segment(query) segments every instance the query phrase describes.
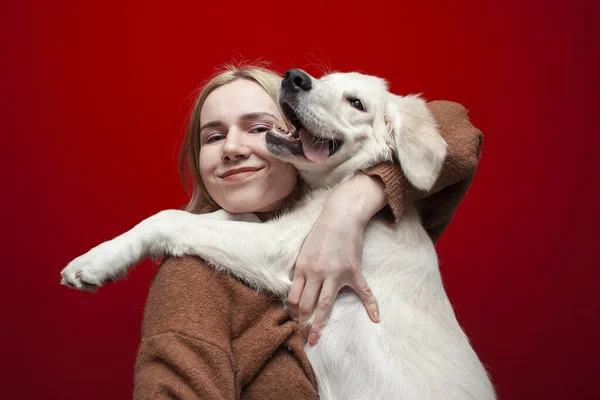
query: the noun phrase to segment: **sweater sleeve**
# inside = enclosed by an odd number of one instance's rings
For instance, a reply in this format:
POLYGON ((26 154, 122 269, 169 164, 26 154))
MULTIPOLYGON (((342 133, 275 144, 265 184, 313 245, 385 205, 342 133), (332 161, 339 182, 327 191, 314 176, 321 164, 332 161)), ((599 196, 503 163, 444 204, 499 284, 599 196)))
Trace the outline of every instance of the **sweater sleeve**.
POLYGON ((190 257, 179 259, 170 259, 164 262, 158 270, 151 287, 146 306, 142 330, 142 339, 138 352, 135 369, 134 399, 235 399, 240 397, 235 384, 235 364, 231 346, 229 305, 227 287, 219 282, 220 278, 198 259, 190 257))
POLYGON ((389 162, 379 164, 364 172, 371 176, 376 176, 383 180, 390 213, 393 217, 393 223, 397 224, 408 205, 416 201, 426 230, 433 241, 437 241, 450 222, 471 184, 479 162, 483 137, 482 133, 472 125, 469 119, 467 109, 460 104, 448 101, 432 101, 428 106, 438 124, 439 132, 447 143, 447 155, 439 176, 432 190, 428 192, 418 190, 408 182, 399 165, 389 162))
POLYGON ((404 209, 403 183, 405 178, 399 165, 392 162, 382 162, 363 172, 372 177, 378 177, 384 183, 384 191, 387 201, 387 205, 382 212, 390 222, 391 225, 396 225, 399 221, 404 209))

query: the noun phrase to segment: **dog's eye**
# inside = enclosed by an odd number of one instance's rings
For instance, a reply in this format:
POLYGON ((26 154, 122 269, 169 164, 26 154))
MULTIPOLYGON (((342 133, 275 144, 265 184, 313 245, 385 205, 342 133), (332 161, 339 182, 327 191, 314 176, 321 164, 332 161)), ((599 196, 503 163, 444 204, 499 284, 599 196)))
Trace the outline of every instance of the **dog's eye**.
POLYGON ((356 98, 349 98, 347 99, 351 106, 361 111, 365 111, 365 108, 361 100, 356 98))

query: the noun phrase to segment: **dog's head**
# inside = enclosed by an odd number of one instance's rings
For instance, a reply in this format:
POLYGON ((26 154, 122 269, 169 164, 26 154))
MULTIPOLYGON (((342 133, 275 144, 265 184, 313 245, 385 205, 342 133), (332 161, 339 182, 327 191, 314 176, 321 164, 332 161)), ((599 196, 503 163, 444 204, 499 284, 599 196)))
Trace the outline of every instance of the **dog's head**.
POLYGON ((397 158, 408 180, 417 188, 427 190, 432 187, 439 174, 446 152, 446 143, 437 131, 435 122, 424 101, 416 96, 399 96, 389 93, 385 81, 379 78, 355 73, 332 73, 317 80, 300 70, 289 70, 284 76, 279 94, 280 107, 287 118, 296 129, 292 132, 285 132, 273 129, 266 136, 268 149, 278 158, 293 163, 307 182, 314 187, 334 184, 356 172, 383 161, 389 161, 397 158))

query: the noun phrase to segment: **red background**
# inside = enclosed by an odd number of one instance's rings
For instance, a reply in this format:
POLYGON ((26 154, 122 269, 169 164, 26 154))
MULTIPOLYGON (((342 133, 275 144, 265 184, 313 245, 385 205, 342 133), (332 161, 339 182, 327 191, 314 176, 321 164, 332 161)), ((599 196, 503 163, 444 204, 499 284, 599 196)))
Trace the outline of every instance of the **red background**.
POLYGON ((427 99, 451 99, 468 107, 472 120, 485 134, 483 157, 474 185, 438 247, 445 284, 460 320, 490 372, 502 399, 591 399, 598 380, 598 263, 596 259, 599 189, 597 174, 598 135, 597 120, 599 8, 591 1, 572 1, 562 5, 530 0, 495 2, 468 1, 386 2, 312 1, 267 3, 110 1, 3 1, 0 13, 0 111, 3 244, 2 309, 2 390, 4 398, 123 399, 131 397, 133 369, 145 299, 155 266, 146 261, 126 281, 109 285, 94 296, 59 286, 59 272, 70 260, 161 209, 179 207, 187 200, 176 175, 175 159, 194 89, 223 61, 264 58, 280 71, 297 66, 317 75, 321 65, 342 71, 357 70, 386 77, 396 93, 422 92, 427 99))

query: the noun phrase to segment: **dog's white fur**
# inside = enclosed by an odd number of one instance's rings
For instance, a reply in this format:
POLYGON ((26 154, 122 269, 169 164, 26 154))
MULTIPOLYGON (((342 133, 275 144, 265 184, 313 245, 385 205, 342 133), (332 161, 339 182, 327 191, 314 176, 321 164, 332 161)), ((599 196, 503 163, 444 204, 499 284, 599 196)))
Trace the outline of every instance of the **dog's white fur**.
MULTIPOLYGON (((384 80, 355 73, 327 75, 319 80, 312 78, 312 90, 291 94, 282 89, 279 97, 293 108, 305 128, 317 137, 342 139, 344 145, 323 164, 312 163, 302 157, 293 157, 270 144, 269 149, 281 158, 293 162, 312 190, 296 209, 272 221, 260 223, 253 214, 235 215, 222 211, 206 215, 193 215, 182 211, 167 210, 145 220, 123 235, 100 245, 74 260, 62 271, 63 281, 80 289, 90 289, 120 275, 144 257, 170 255, 197 255, 218 269, 234 275, 257 289, 266 290, 285 298, 291 285, 292 270, 302 244, 319 215, 332 187, 349 178, 356 172, 380 162, 397 158, 408 180, 418 189, 429 190, 439 175, 446 152, 446 143, 438 133, 434 120, 423 100, 416 96, 401 97, 389 93, 384 80), (361 112, 350 105, 347 98, 359 98, 367 108, 361 112)), ((443 287, 434 246, 423 227, 414 204, 408 208, 396 228, 390 228, 381 221, 373 220, 366 229, 361 270, 378 300, 381 318, 377 324, 370 321, 358 296, 351 292, 342 292, 337 299, 317 346, 305 348, 317 379, 321 399, 475 399, 480 400, 495 399, 494 390, 486 372, 457 321, 443 287)))

